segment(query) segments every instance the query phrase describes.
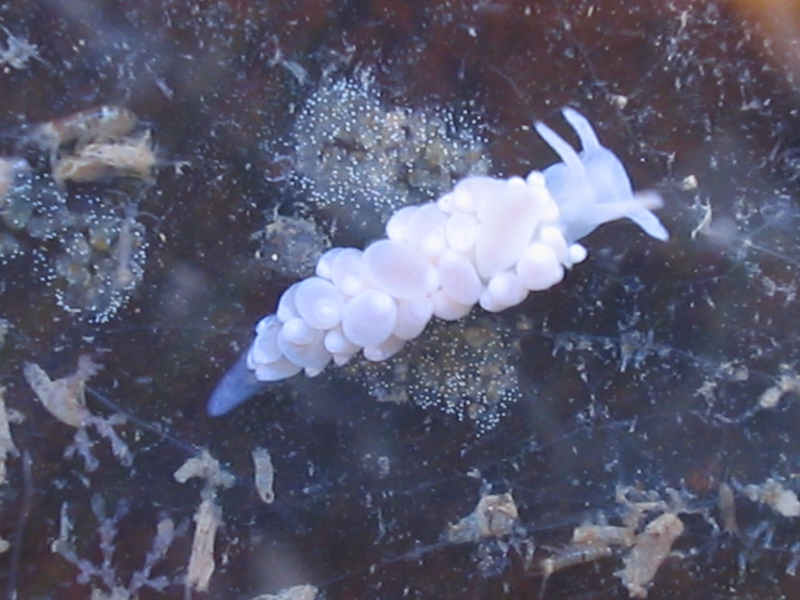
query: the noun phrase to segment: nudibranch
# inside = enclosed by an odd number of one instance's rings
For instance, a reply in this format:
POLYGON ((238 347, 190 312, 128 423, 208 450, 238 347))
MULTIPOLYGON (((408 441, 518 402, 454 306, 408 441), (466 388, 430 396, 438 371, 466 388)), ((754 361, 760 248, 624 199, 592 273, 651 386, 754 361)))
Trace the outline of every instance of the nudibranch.
POLYGON ((277 311, 259 320, 252 344, 217 385, 206 407, 210 416, 222 415, 263 389, 266 383, 284 379, 303 371, 313 378, 330 364, 343 365, 361 351, 367 360, 384 361, 400 351, 406 342, 420 335, 432 317, 453 321, 466 316, 477 302, 486 311, 497 312, 521 303, 531 291, 542 291, 562 281, 566 270, 585 259, 588 251, 578 242, 601 224, 628 217, 651 237, 664 241, 669 234, 652 211, 663 204, 656 192, 634 193, 627 172, 615 154, 601 145, 588 119, 569 107, 562 114, 577 134, 583 149, 579 152, 545 124, 537 122, 534 128, 562 160, 541 171, 532 171, 525 179, 515 176, 505 179, 468 175, 435 202, 401 208, 386 223, 386 236, 361 250, 356 248, 331 248, 318 259, 315 275, 290 286, 279 299, 277 311))

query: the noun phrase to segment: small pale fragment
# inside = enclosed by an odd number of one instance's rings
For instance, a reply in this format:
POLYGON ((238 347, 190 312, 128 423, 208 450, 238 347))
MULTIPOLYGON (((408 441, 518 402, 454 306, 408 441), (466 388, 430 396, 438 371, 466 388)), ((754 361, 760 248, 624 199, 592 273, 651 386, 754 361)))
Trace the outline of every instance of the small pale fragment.
POLYGON ((796 542, 791 546, 789 550, 793 555, 792 559, 789 562, 785 570, 785 573, 793 577, 796 575, 797 571, 798 564, 800 564, 800 542, 796 542))
POLYGON ((114 454, 124 466, 130 466, 133 460, 133 456, 123 439, 114 431, 114 426, 124 424, 126 418, 118 413, 106 418, 93 415, 85 405, 85 383, 103 367, 95 362, 87 355, 81 355, 78 360, 78 366, 74 374, 52 381, 43 369, 34 363, 26 363, 23 370, 24 376, 37 397, 48 412, 61 422, 77 429, 74 438, 74 442, 65 449, 64 457, 69 458, 77 453, 83 458, 88 471, 93 471, 100 465, 90 450, 95 443, 89 440, 87 429, 94 426, 100 436, 109 440, 114 454))
POLYGON ((111 592, 107 593, 97 588, 93 587, 91 591, 90 600, 131 600, 132 598, 127 589, 120 587, 116 587, 112 588, 111 592))
POLYGON ((619 94, 610 94, 609 100, 620 110, 623 110, 627 106, 629 99, 627 96, 619 94))
POLYGON ((635 532, 636 524, 631 524, 624 526, 587 524, 576 527, 573 531, 572 543, 539 562, 539 568, 543 576, 542 587, 543 592, 548 579, 555 572, 578 565, 596 561, 613 556, 612 546, 630 547, 635 541, 635 532))
POLYGON ((6 410, 4 397, 5 393, 5 388, 0 385, 0 485, 6 482, 6 460, 9 455, 14 456, 18 456, 19 454, 11 436, 8 414, 6 410))
POLYGON ((280 591, 275 594, 260 594, 250 600, 314 600, 317 596, 318 592, 318 588, 309 584, 304 584, 291 587, 280 591))
POLYGON ((713 213, 711 202, 699 205, 699 207, 703 209, 703 214, 700 220, 690 233, 690 238, 694 239, 701 233, 707 235, 711 233, 712 212, 713 213))
POLYGON ((0 200, 4 197, 10 188, 14 180, 14 175, 16 160, 12 158, 0 158, 0 200))
POLYGON ((637 535, 634 546, 624 559, 624 569, 615 573, 622 581, 623 585, 628 589, 630 597, 637 598, 645 598, 647 594, 647 589, 664 560, 669 556, 674 540, 684 532, 684 525, 675 513, 664 513, 650 522, 641 533, 637 535))
POLYGON ((792 374, 782 374, 776 385, 770 387, 763 392, 759 398, 759 405, 763 408, 767 409, 775 407, 785 394, 790 393, 800 394, 800 376, 792 374))
POLYGON ((102 366, 93 362, 90 356, 84 355, 79 357, 77 370, 71 375, 52 381, 43 369, 34 363, 26 363, 23 371, 26 380, 39 400, 48 412, 61 422, 76 428, 82 427, 90 420, 91 414, 85 405, 85 382, 98 373, 102 366))
POLYGON ((126 210, 126 216, 120 229, 117 246, 117 267, 115 275, 116 280, 114 287, 121 289, 126 289, 134 282, 135 276, 131 268, 132 258, 135 240, 132 227, 135 222, 136 210, 131 204, 126 210))
POLYGON ((152 181, 152 171, 157 161, 150 137, 150 132, 146 131, 142 136, 121 138, 117 140, 91 143, 82 148, 76 154, 63 156, 53 166, 53 178, 62 187, 65 181, 88 182, 111 176, 122 176, 137 177, 146 181, 152 181))
POLYGON ((126 108, 112 105, 103 105, 89 108, 37 125, 27 138, 44 150, 49 150, 53 158, 61 146, 74 144, 76 149, 81 149, 91 142, 100 142, 120 138, 129 134, 134 128, 137 122, 137 118, 135 114, 126 108))
POLYGON ((680 189, 684 191, 688 191, 696 189, 698 186, 698 182, 697 178, 694 174, 690 174, 683 179, 680 183, 680 189))
POLYGON ((275 471, 268 450, 264 448, 258 447, 252 450, 255 473, 255 486, 262 501, 268 504, 272 503, 275 498, 273 487, 275 471))
POLYGON ((723 528, 725 532, 738 534, 738 526, 736 518, 736 511, 734 495, 730 485, 722 481, 719 487, 718 507, 722 516, 723 528))
POLYGON ((207 483, 206 488, 211 489, 218 487, 230 488, 235 481, 235 477, 230 473, 222 469, 218 461, 212 457, 207 450, 203 450, 201 454, 187 460, 174 474, 175 479, 180 483, 184 483, 189 479, 194 477, 205 479, 207 483))
POLYGON ((219 462, 211 456, 207 450, 203 450, 200 455, 189 459, 173 474, 178 483, 184 483, 189 479, 195 477, 206 480, 201 494, 202 500, 194 517, 196 523, 191 553, 185 583, 186 590, 193 588, 199 591, 207 591, 210 578, 215 568, 214 555, 214 547, 216 532, 222 521, 222 510, 216 503, 216 487, 230 488, 236 480, 234 476, 221 468, 219 462))
POLYGON ((616 501, 626 507, 627 511, 623 517, 623 525, 637 529, 647 512, 670 512, 670 507, 653 492, 642 492, 636 488, 629 486, 617 485, 615 493, 616 501), (629 494, 635 494, 644 495, 646 499, 633 501, 628 498, 629 494))
POLYGON ((24 69, 27 65, 28 60, 38 56, 38 46, 29 42, 25 39, 12 35, 9 30, 4 27, 0 26, 7 36, 5 49, 0 48, 0 65, 7 65, 12 68, 19 70, 24 69))
POLYGON ((599 546, 603 545, 628 547, 634 544, 635 540, 635 527, 604 525, 599 525, 587 524, 575 528, 573 531, 572 543, 576 545, 591 546, 599 546))
POLYGON ((211 498, 202 501, 198 508, 194 518, 196 524, 189 563, 185 583, 186 588, 192 588, 203 592, 208 590, 210 578, 215 568, 214 553, 215 538, 217 529, 221 522, 221 510, 211 498))
POLYGON ((795 517, 800 516, 800 502, 795 492, 787 489, 780 482, 770 478, 760 485, 752 484, 745 486, 742 491, 751 501, 763 503, 767 505, 780 515, 787 517, 795 517))
POLYGON ((514 524, 518 518, 518 511, 510 492, 498 495, 486 495, 481 498, 474 511, 455 524, 450 525, 446 533, 446 537, 449 542, 458 544, 460 543, 475 542, 485 538, 494 537, 500 537, 510 534, 514 524))
POLYGON ((579 565, 597 561, 612 556, 613 552, 610 546, 602 544, 597 545, 589 544, 575 544, 561 549, 552 555, 540 561, 539 565, 540 571, 543 576, 542 587, 543 591, 549 578, 554 573, 565 569, 579 565))

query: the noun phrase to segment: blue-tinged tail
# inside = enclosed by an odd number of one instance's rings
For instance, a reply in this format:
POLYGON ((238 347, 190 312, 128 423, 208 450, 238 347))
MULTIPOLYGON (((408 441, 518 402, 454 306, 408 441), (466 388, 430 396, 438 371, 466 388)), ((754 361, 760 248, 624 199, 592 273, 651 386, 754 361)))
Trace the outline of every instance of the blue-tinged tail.
POLYGON ((265 390, 269 382, 258 381, 253 372, 246 366, 246 350, 237 361, 225 374, 219 382, 211 395, 207 404, 207 415, 214 417, 223 415, 253 396, 265 390))

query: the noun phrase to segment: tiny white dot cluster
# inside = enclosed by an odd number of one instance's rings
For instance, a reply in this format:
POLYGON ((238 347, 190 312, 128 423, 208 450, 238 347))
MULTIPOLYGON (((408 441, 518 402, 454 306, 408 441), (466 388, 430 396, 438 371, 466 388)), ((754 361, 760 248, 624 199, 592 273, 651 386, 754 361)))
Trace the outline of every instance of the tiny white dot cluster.
POLYGON ((294 170, 288 177, 317 209, 322 208, 337 216, 340 223, 353 222, 354 228, 363 229, 382 223, 399 207, 434 198, 450 189, 462 176, 487 173, 491 165, 482 131, 485 127, 472 106, 447 109, 427 106, 413 109, 383 101, 371 71, 363 70, 351 78, 324 79, 317 90, 309 97, 299 113, 288 140, 294 156, 294 170))
POLYGON ((408 342, 401 353, 386 361, 376 362, 353 360, 337 372, 335 376, 359 383, 376 400, 381 402, 410 403, 424 409, 436 409, 453 416, 460 421, 473 422, 478 436, 496 426, 511 406, 522 398, 517 367, 520 352, 518 330, 502 316, 473 310, 467 317, 456 322, 432 319, 426 328, 424 335, 408 342))
POLYGON ((559 209, 546 188, 544 175, 535 171, 526 178, 497 179, 479 176, 465 178, 434 203, 405 207, 394 213, 386 226, 386 237, 361 250, 354 248, 334 248, 321 255, 316 267, 316 275, 291 285, 280 298, 277 312, 262 319, 256 327, 256 338, 247 355, 247 364, 259 380, 272 381, 292 376, 302 370, 311 377, 318 374, 332 361, 339 366, 346 363, 360 350, 368 360, 382 361, 397 353, 407 341, 419 336, 433 316, 452 321, 466 316, 476 303, 494 313, 522 302, 530 291, 546 289, 562 280, 565 269, 584 259, 587 251, 579 244, 568 244, 558 225, 559 209))
POLYGON ((32 274, 52 289, 57 304, 70 314, 86 316, 87 320, 97 323, 107 322, 127 301, 145 273, 147 242, 144 226, 132 217, 117 216, 118 209, 101 198, 74 195, 75 202, 86 207, 80 212, 69 209, 66 193, 56 186, 49 174, 35 173, 25 159, 0 159, 0 266, 29 252, 32 259, 32 274))

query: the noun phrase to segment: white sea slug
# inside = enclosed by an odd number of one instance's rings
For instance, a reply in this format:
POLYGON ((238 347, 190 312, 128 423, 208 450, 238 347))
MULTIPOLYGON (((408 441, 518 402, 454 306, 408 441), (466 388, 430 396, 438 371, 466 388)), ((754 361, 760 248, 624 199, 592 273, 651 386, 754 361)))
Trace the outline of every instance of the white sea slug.
POLYGON ((290 286, 280 298, 276 313, 260 319, 253 344, 217 385, 206 407, 210 416, 222 415, 261 390, 266 382, 281 380, 303 371, 310 377, 318 374, 331 362, 342 366, 360 351, 370 361, 386 360, 401 350, 405 342, 420 335, 433 316, 452 321, 467 315, 477 302, 486 311, 500 311, 524 301, 529 292, 547 289, 563 280, 565 270, 584 260, 588 252, 578 241, 603 223, 623 218, 631 219, 652 237, 666 241, 668 233, 651 210, 661 207, 661 198, 654 192, 634 194, 627 173, 618 158, 600 143, 588 120, 576 111, 566 107, 562 113, 579 137, 582 147, 580 154, 544 123, 535 123, 537 132, 563 160, 542 171, 533 171, 524 179, 469 176, 433 203, 405 207, 395 212, 386 225, 386 238, 373 242, 364 251, 354 248, 332 248, 319 257, 315 275, 290 286))

